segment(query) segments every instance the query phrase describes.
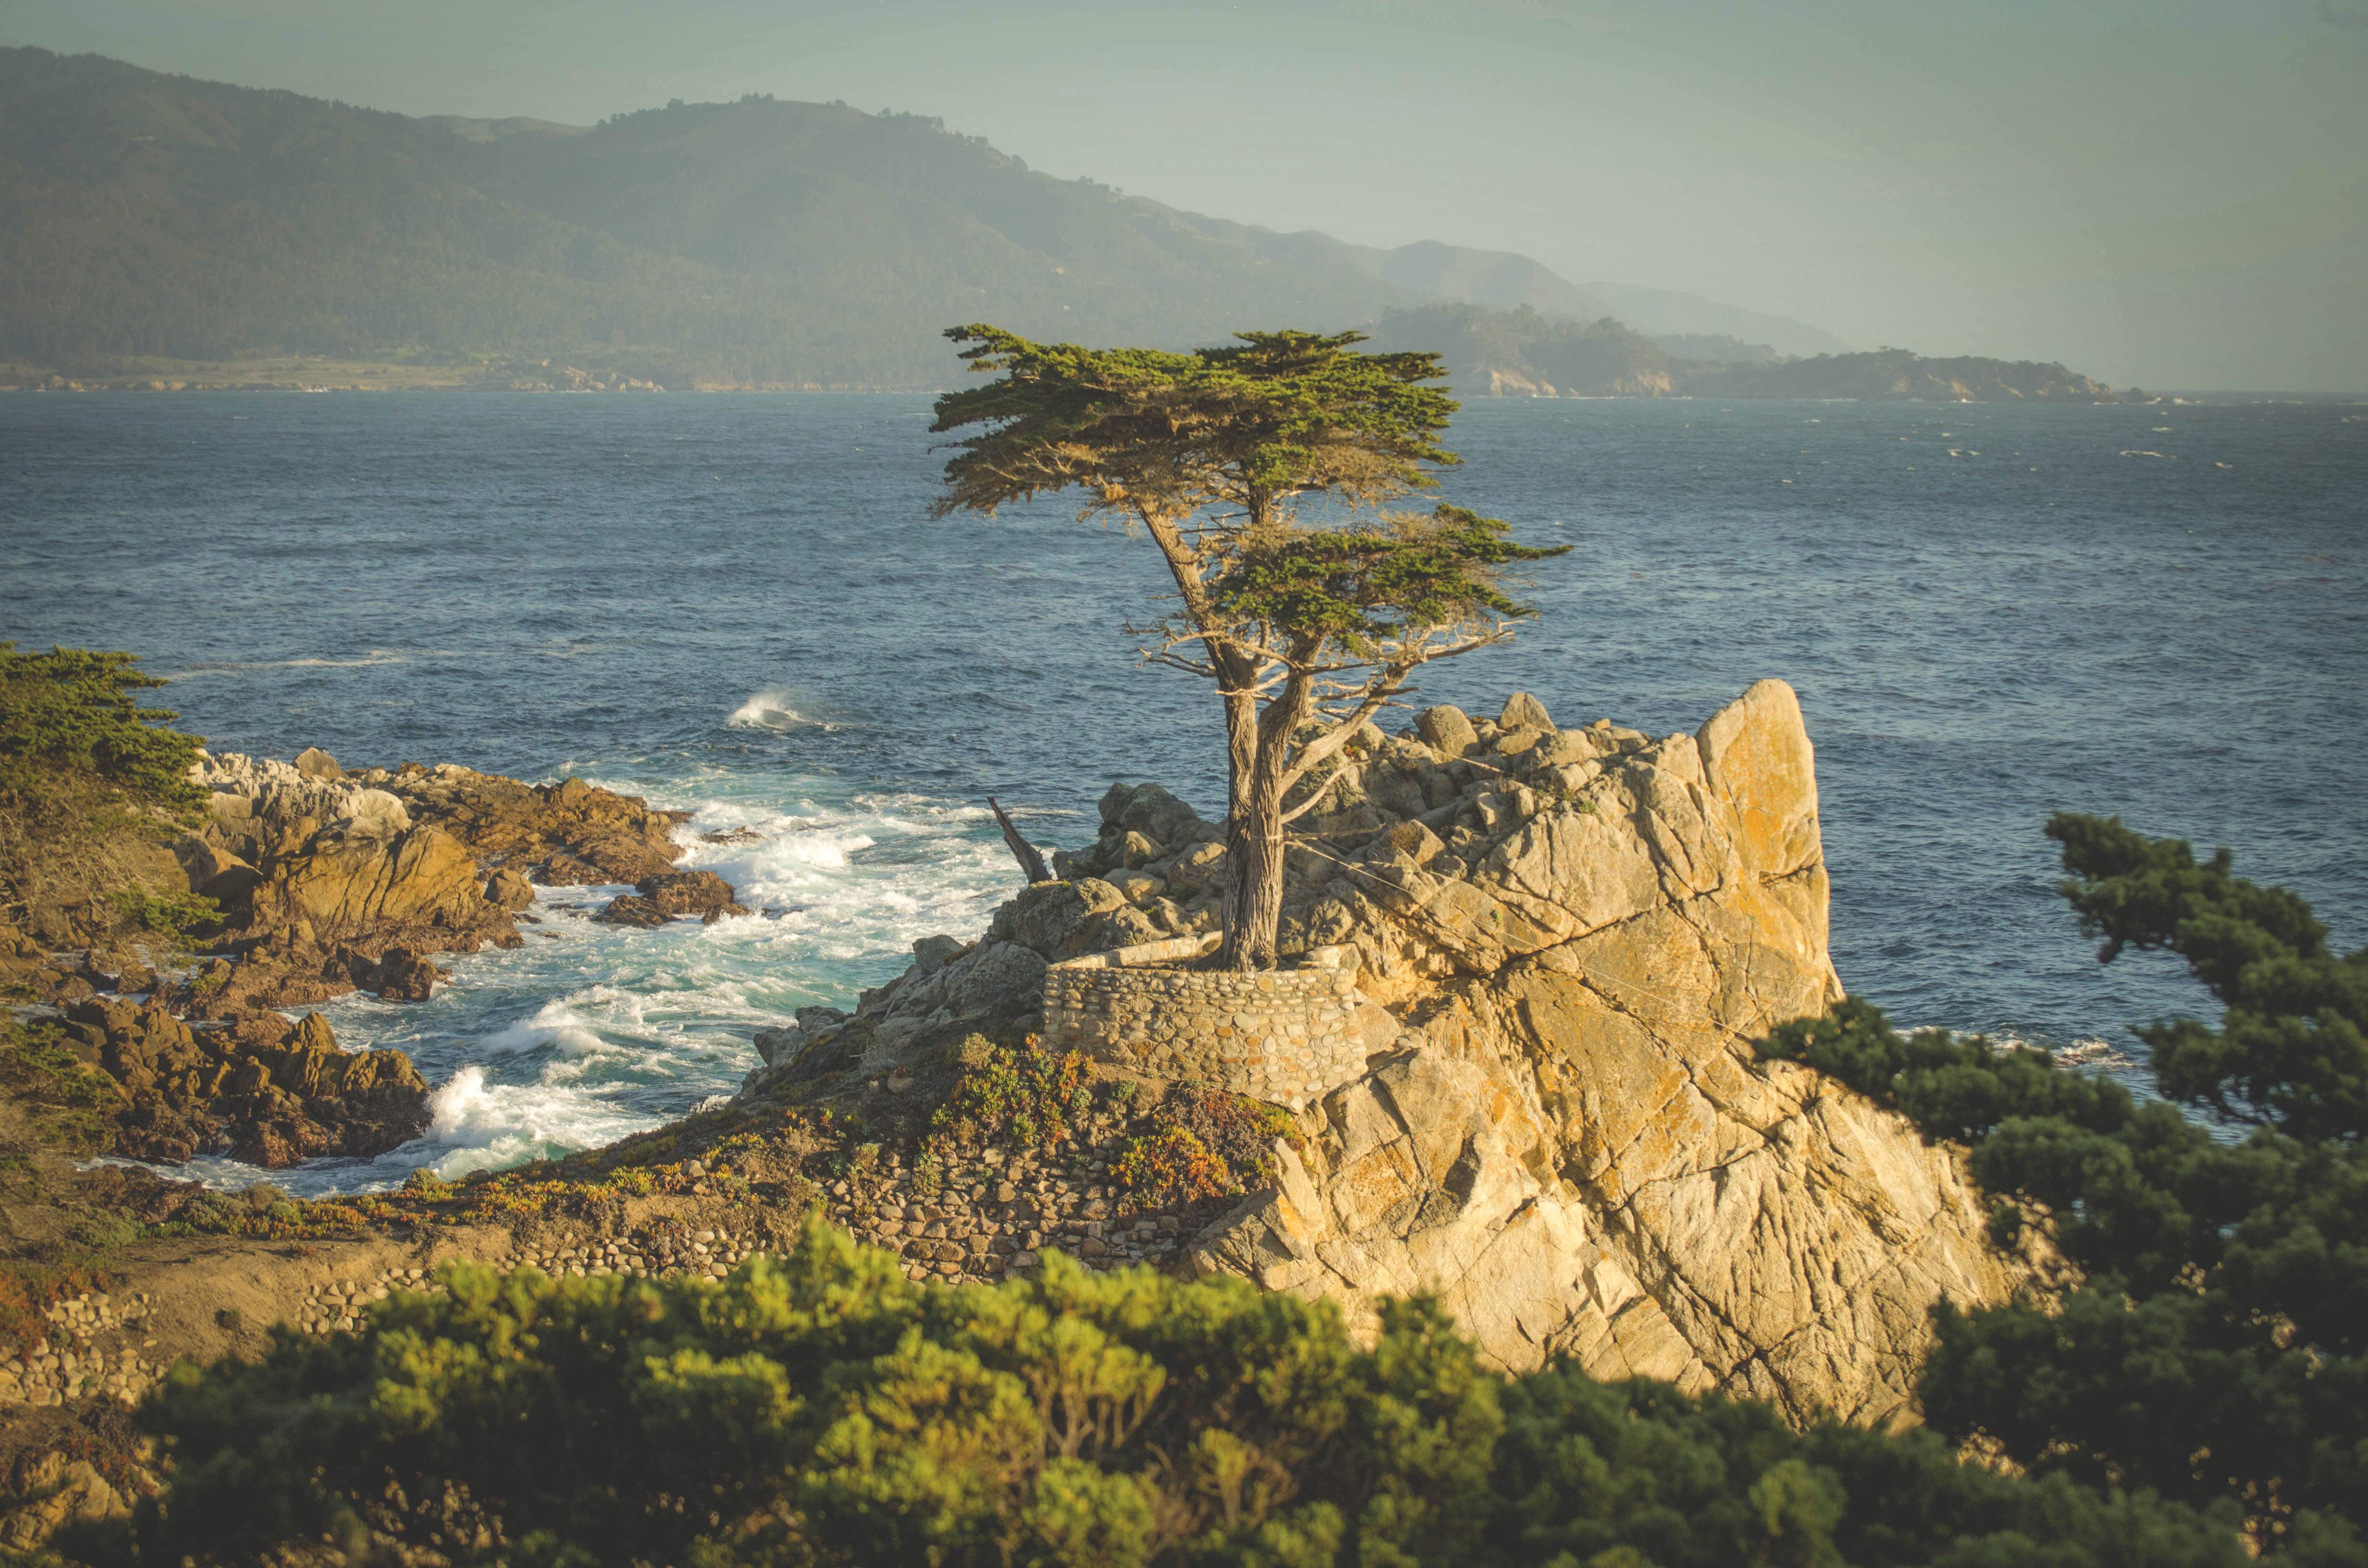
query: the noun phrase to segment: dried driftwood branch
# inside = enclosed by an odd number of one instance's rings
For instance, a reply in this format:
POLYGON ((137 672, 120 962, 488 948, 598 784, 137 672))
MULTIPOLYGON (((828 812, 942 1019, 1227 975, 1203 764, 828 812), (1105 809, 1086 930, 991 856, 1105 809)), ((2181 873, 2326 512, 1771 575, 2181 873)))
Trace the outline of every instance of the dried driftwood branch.
POLYGON ((1006 842, 1030 884, 1055 880, 1039 851, 1022 836, 1009 816, 992 796, 987 800, 999 825, 1006 842))

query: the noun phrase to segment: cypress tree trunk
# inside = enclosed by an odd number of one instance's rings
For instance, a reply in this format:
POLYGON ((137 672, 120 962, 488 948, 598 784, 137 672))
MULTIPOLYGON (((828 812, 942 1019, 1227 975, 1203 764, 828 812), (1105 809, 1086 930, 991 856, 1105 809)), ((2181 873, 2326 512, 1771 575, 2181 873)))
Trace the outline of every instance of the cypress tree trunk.
POLYGON ((1227 827, 1227 864, 1224 901, 1224 943, 1219 957, 1220 967, 1235 971, 1265 971, 1275 968, 1283 884, 1285 839, 1281 823, 1281 790, 1278 783, 1279 768, 1257 767, 1227 827))
MULTIPOLYGON (((1223 906, 1226 930, 1219 965, 1234 971, 1269 971, 1276 966, 1286 843, 1282 813, 1293 739, 1312 711, 1312 686, 1304 670, 1307 650, 1300 649, 1302 669, 1294 670, 1251 726, 1248 769, 1235 792, 1235 809, 1228 820, 1226 882, 1223 906)), ((1231 736, 1240 756, 1241 733, 1236 729, 1231 736)))

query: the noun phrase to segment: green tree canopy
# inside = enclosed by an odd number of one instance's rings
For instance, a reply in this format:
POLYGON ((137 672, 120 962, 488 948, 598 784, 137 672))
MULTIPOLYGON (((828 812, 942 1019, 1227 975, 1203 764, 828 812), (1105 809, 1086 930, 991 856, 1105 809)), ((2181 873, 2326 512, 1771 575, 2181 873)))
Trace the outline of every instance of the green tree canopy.
POLYGON ((2112 960, 2129 945, 2176 950, 2224 1006, 2219 1028, 2188 1018, 2143 1027, 2163 1091, 2214 1117, 2256 1126, 2240 1142, 2163 1102, 2141 1103, 2110 1079, 2059 1070, 2046 1054, 1930 1030, 1902 1037, 1861 1000, 1779 1028, 1761 1050, 1827 1072, 1911 1116, 1931 1135, 1969 1144, 1973 1175, 1995 1200, 1993 1232, 2005 1241, 2039 1218, 2084 1282, 2052 1300, 1964 1313, 1939 1309, 1939 1342, 1919 1390, 1929 1419, 1944 1433, 1995 1441, 2017 1463, 2095 1483, 2142 1485, 2199 1504, 2233 1500, 2249 1514, 2258 1544, 2316 1562, 2368 1562, 2359 1537, 2368 1483, 2368 1153, 2360 1138, 2368 949, 2337 957, 2303 899, 2235 877, 2226 849, 2200 865, 2184 841, 2147 839, 2114 821, 2063 813, 2047 824, 2072 875, 2063 889, 2112 960))
POLYGON ((140 801, 185 812, 202 802, 204 793, 187 778, 202 741, 165 727, 176 713, 140 706, 134 693, 160 688, 168 683, 137 669, 137 654, 56 647, 45 653, 19 653, 14 642, 0 641, 0 793, 19 804, 51 787, 60 769, 80 774, 127 792, 140 801))
POLYGON ((1184 354, 1036 344, 988 325, 950 329, 976 369, 999 373, 994 382, 939 398, 933 432, 973 431, 959 442, 933 516, 979 510, 1075 486, 1087 496, 1081 517, 1115 516, 1153 540, 1176 586, 1175 609, 1146 634, 1145 658, 1208 678, 1218 691, 1226 726, 1229 791, 1224 962, 1239 969, 1270 968, 1276 957, 1287 799, 1427 663, 1498 642, 1530 609, 1505 596, 1496 579, 1508 566, 1563 552, 1518 545, 1504 524, 1453 506, 1395 513, 1390 504, 1435 483, 1433 471, 1459 460, 1436 440, 1457 406, 1443 392, 1417 384, 1440 375, 1435 355, 1357 353, 1360 333, 1245 332, 1235 345, 1184 354))

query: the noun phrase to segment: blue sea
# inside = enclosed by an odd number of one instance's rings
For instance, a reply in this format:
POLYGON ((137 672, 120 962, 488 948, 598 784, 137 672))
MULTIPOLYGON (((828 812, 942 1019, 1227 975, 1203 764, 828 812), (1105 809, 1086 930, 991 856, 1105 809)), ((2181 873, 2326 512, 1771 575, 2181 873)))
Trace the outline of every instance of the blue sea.
MULTIPOLYGON (((778 917, 640 934, 586 923, 611 889, 551 892, 526 947, 449 960, 458 978, 424 1006, 347 997, 326 1009, 343 1041, 409 1051, 438 1090, 431 1134, 381 1161, 321 1163, 289 1181, 308 1193, 383 1185, 425 1164, 451 1175, 609 1140, 728 1092, 754 1061, 752 1030, 898 973, 916 937, 976 934, 1018 878, 984 804, 1001 799, 1040 844, 1082 844, 1110 779, 1156 778, 1217 815, 1223 756, 1210 697, 1190 678, 1141 665, 1124 627, 1154 614, 1163 578, 1146 544, 1050 504, 944 523, 925 517, 940 464, 921 395, 22 394, 0 400, 0 638, 136 650, 212 748, 284 756, 317 744, 350 766, 450 761, 541 781, 572 774, 694 812, 693 832, 750 825, 764 842, 689 852, 778 917)), ((1445 494, 1572 551, 1538 568, 1525 594, 1541 614, 1513 644, 1437 669, 1420 697, 1492 713, 1513 689, 1535 692, 1559 721, 1688 731, 1759 677, 1796 687, 1818 752, 1836 963, 1847 984, 1907 1022, 1985 1030, 2066 1052, 2144 1086, 2134 1022, 2213 1007, 2174 959, 2134 953, 2102 968, 2057 894, 2046 815, 2075 808, 2236 851, 2240 871, 2304 892, 2347 949, 2368 935, 2368 405, 2233 402, 2142 407, 1482 400, 1458 416, 1445 494)), ((256 1174, 216 1161, 202 1175, 235 1184, 256 1174)))

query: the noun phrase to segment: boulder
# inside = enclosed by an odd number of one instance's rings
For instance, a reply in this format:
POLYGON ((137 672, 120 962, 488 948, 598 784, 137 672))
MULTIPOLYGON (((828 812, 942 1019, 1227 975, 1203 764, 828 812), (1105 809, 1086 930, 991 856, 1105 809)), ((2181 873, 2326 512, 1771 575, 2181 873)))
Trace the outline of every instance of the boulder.
POLYGON ((1091 949, 1104 918, 1126 907, 1125 896, 1109 882, 1087 876, 1072 881, 1032 886, 998 910, 989 932, 990 939, 1016 942, 1052 960, 1070 957, 1091 949))
POLYGON ((421 1134, 427 1125, 427 1085, 403 1051, 387 1050, 350 1055, 340 1048, 326 1019, 313 1013, 293 1024, 269 1011, 245 1014, 219 1028, 195 1031, 155 1001, 142 1006, 94 997, 71 1006, 66 1017, 117 1087, 120 1102, 110 1112, 115 1152, 131 1158, 174 1165, 219 1152, 273 1169, 324 1156, 370 1158, 421 1134))
POLYGON ((669 872, 644 879, 637 884, 636 891, 669 915, 697 915, 708 925, 728 915, 746 915, 751 912, 734 901, 735 888, 711 871, 697 870, 686 872, 669 872))
POLYGON ((651 899, 632 894, 620 895, 590 918, 594 921, 642 929, 651 929, 668 924, 673 917, 651 899))
POLYGON ((1471 722, 1463 711, 1452 706, 1440 705, 1424 710, 1417 719, 1417 729, 1422 739, 1442 756, 1451 759, 1461 757, 1477 746, 1479 738, 1471 722))
POLYGON ((917 939, 912 944, 916 970, 924 978, 933 975, 948 962, 967 950, 968 945, 951 936, 937 935, 917 939))
POLYGON ((1552 731, 1554 726, 1547 710, 1540 699, 1528 692, 1517 692, 1508 699, 1501 710, 1497 721, 1500 730, 1508 733, 1523 730, 1552 731))
POLYGON ((755 1030, 753 1040, 764 1067, 771 1067, 795 1053, 802 1041, 802 1032, 795 1025, 755 1030))
POLYGON ((1205 826, 1191 807, 1156 782, 1131 786, 1115 782, 1100 801, 1100 813, 1104 827, 1135 832, 1160 845, 1179 846, 1192 841, 1205 826))
POLYGON ((537 895, 533 884, 523 872, 512 868, 505 867, 495 873, 485 885, 484 895, 487 903, 496 907, 514 912, 527 908, 536 901, 537 895))
POLYGON ((338 805, 336 820, 350 834, 382 839, 390 838, 409 829, 411 821, 400 799, 379 789, 359 789, 345 796, 338 805))
POLYGON ((307 778, 325 782, 335 782, 342 779, 343 772, 332 755, 318 747, 308 747, 298 754, 291 763, 297 772, 307 778))
POLYGON ((1106 880, 1131 903, 1141 905, 1165 893, 1167 886, 1163 880, 1144 870, 1128 869, 1110 872, 1106 880))
POLYGON ((374 978, 375 988, 381 1000, 424 1002, 430 999, 436 982, 450 979, 450 975, 411 949, 398 948, 388 950, 379 961, 374 978))
POLYGON ((695 915, 710 926, 727 916, 746 916, 752 912, 734 901, 735 889, 711 871, 669 872, 644 879, 637 885, 635 894, 620 896, 592 918, 601 922, 650 929, 677 917, 695 915))

